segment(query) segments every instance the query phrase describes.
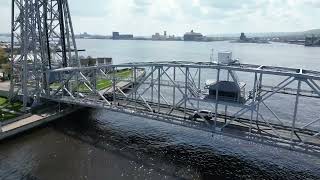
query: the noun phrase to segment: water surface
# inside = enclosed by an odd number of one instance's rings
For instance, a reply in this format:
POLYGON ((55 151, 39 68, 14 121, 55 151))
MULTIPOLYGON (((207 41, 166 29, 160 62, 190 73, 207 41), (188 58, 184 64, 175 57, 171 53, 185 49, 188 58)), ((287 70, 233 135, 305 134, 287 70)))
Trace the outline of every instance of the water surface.
MULTIPOLYGON (((103 110, 84 109, 69 116, 16 137, 0 142, 0 179, 158 179, 309 179, 320 179, 320 157, 308 155, 205 132, 141 118, 103 110)), ((248 63, 284 66, 320 70, 320 48, 308 48, 301 46, 277 43, 267 44, 233 44, 226 42, 170 42, 136 41, 88 40, 77 40, 79 49, 86 49, 85 55, 112 57, 115 64, 139 61, 166 61, 175 60, 198 61, 208 61, 212 47, 216 52, 222 50, 231 50, 235 58, 240 58, 243 63, 248 63)), ((291 100, 284 96, 283 99, 275 98, 270 101, 276 110, 284 117, 290 117, 290 111, 282 107, 291 100)), ((302 100, 302 107, 313 112, 318 110, 320 104, 312 100, 302 100)), ((301 120, 310 119, 319 115, 306 113, 302 108, 301 120)))

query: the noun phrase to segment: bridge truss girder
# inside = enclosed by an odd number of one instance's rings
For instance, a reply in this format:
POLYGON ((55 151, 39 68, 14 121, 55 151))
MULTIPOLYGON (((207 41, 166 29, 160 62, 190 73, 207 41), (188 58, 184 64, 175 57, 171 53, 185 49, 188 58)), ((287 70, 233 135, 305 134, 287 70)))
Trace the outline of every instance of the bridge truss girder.
MULTIPOLYGON (((286 72, 282 71, 271 72, 269 67, 266 71, 261 68, 246 71, 241 65, 222 66, 214 64, 210 65, 196 64, 158 63, 138 63, 136 64, 128 64, 94 67, 72 68, 66 68, 48 71, 47 77, 53 75, 60 78, 57 82, 62 82, 55 88, 51 88, 47 94, 43 94, 42 97, 53 101, 97 108, 102 108, 172 123, 190 127, 203 129, 211 132, 220 133, 245 139, 304 151, 320 153, 320 131, 313 126, 320 123, 320 119, 314 119, 307 121, 299 119, 298 113, 299 109, 299 101, 305 98, 311 98, 318 101, 320 97, 320 88, 319 84, 320 76, 316 76, 317 72, 313 74, 304 74, 305 71, 286 72), (244 104, 220 101, 218 97, 220 91, 216 92, 216 99, 212 100, 204 99, 203 77, 208 76, 215 77, 217 81, 223 80, 223 73, 227 72, 229 79, 232 73, 241 71, 252 75, 250 97, 244 104), (294 97, 291 119, 284 119, 268 105, 268 100, 278 95, 287 94, 283 91, 290 89, 292 93, 290 95, 294 97), (188 119, 194 111, 199 111, 205 109, 213 112, 213 119, 208 121, 203 117, 196 121, 188 119), (127 68, 132 69, 132 75, 128 78, 118 77, 117 70, 127 68), (266 91, 262 88, 266 86, 264 82, 267 76, 274 76, 278 79, 268 83, 274 83, 266 91), (96 84, 105 80, 111 85, 107 91, 102 91, 96 84), (132 84, 126 91, 117 85, 120 81, 132 84), (272 115, 265 118, 265 111, 272 115), (142 76, 141 71, 146 73, 142 76), (266 109, 263 113, 262 108, 266 109)), ((319 118, 319 111, 314 112, 319 118)), ((232 82, 238 79, 231 77, 232 82)), ((288 111, 289 107, 283 107, 288 111)), ((53 86, 48 83, 48 87, 53 86)))

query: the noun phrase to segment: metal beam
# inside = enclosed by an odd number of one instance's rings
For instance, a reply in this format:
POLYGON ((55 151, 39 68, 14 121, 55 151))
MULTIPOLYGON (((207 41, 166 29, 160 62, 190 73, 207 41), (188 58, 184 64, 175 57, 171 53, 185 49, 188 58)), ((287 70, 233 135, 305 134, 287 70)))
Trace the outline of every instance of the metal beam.
POLYGON ((301 81, 299 78, 298 82, 297 93, 295 103, 294 112, 292 124, 291 137, 291 141, 293 141, 293 136, 295 132, 295 125, 297 118, 298 109, 299 103, 299 98, 301 87, 301 81))

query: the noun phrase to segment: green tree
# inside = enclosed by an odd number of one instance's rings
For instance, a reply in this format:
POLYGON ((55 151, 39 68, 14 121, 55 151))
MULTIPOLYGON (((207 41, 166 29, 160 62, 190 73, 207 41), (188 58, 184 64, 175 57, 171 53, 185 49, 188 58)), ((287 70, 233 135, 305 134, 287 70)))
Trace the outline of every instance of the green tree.
POLYGON ((9 59, 8 61, 8 56, 4 49, 2 48, 0 48, 0 64, 4 64, 8 63, 9 59))
POLYGON ((3 79, 6 80, 10 79, 11 66, 10 63, 5 63, 7 64, 2 64, 1 67, 3 70, 3 79))

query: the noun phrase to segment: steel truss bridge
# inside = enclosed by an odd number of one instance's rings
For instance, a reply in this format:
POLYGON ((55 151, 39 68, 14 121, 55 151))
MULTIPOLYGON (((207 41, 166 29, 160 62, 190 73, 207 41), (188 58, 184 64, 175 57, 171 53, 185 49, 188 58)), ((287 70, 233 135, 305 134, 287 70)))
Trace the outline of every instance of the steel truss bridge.
MULTIPOLYGON (((216 133, 220 133, 253 141, 305 151, 320 152, 319 126, 313 127, 320 124, 320 119, 314 119, 309 121, 298 119, 299 101, 306 99, 317 101, 320 97, 320 72, 268 66, 244 64, 235 64, 225 65, 203 62, 194 62, 149 62, 93 67, 71 67, 46 71, 47 76, 54 76, 59 77, 59 87, 43 93, 42 98, 58 102, 96 108, 102 108, 114 111, 126 113, 189 127, 200 129, 216 133), (215 98, 208 98, 203 85, 203 79, 209 76, 214 77, 218 81, 224 78, 239 81, 234 72, 245 73, 247 77, 252 77, 251 84, 251 90, 243 103, 220 100, 218 90, 215 98), (287 119, 283 119, 267 104, 271 102, 267 100, 278 97, 294 99, 291 107, 283 107, 283 111, 293 112, 287 119), (212 111, 214 115, 213 119, 207 120, 202 116, 198 121, 189 118, 193 113, 204 109, 212 111), (103 80, 112 82, 108 92, 96 89, 96 82, 103 80), (121 78, 114 73, 123 68, 133 69, 131 78, 121 78), (127 82, 133 85, 125 92, 116 85, 120 82, 127 82), (138 70, 146 70, 144 76, 138 76, 138 70), (80 87, 87 87, 87 92, 83 93, 80 87), (265 117, 266 110, 271 113, 271 117, 265 117), (74 84, 76 81, 77 85, 70 89, 70 84, 74 84), (264 80, 270 78, 274 80, 265 80, 268 85, 264 85, 264 80), (261 112, 262 108, 267 109, 261 112)), ((314 112, 318 117, 320 112, 314 112)))
POLYGON ((12 70, 11 88, 10 92, 12 100, 18 95, 22 96, 26 110, 31 101, 35 104, 45 101, 50 101, 95 108, 101 108, 179 125, 271 145, 311 153, 320 153, 320 118, 319 114, 320 82, 320 72, 301 69, 236 63, 224 64, 201 62, 174 61, 170 62, 147 62, 87 67, 80 67, 76 43, 73 32, 71 17, 67 0, 13 0, 12 13, 12 52, 11 56, 12 70), (240 103, 219 98, 219 90, 209 99, 204 86, 204 79, 214 79, 218 82, 224 80, 236 82, 238 85, 240 81, 238 75, 246 82, 248 91, 240 103), (203 117, 196 120, 189 118, 194 112, 207 109, 212 112, 213 117, 210 121, 203 117), (130 69, 131 75, 127 77, 119 76, 117 72, 126 68, 130 69), (308 103, 309 110, 304 112, 301 102, 308 103), (20 52, 13 51, 13 44, 20 45, 20 52), (311 114, 311 118, 306 118, 300 114, 311 114), (102 90, 100 84, 108 84, 102 90))

